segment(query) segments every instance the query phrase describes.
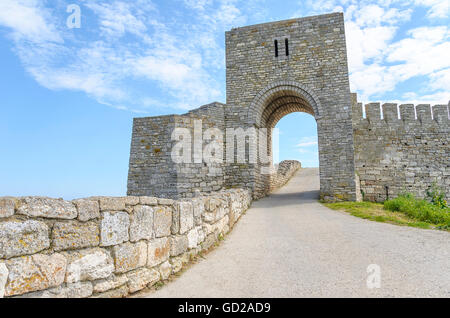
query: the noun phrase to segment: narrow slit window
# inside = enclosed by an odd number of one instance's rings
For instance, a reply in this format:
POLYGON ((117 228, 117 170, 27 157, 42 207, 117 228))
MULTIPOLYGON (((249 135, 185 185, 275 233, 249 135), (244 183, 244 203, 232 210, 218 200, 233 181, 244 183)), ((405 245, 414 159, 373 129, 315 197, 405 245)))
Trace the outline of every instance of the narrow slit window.
POLYGON ((275 57, 278 57, 278 41, 276 40, 274 41, 275 49, 275 57))
POLYGON ((286 56, 289 56, 289 42, 287 38, 286 37, 285 42, 286 56))

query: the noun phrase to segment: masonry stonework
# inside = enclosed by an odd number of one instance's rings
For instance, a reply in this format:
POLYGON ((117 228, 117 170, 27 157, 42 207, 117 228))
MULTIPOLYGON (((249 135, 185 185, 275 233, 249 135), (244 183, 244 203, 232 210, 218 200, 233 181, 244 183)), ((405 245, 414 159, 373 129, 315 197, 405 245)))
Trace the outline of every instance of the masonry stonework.
POLYGON ((211 128, 225 130, 224 117, 224 105, 220 103, 212 103, 183 115, 175 115, 141 118, 134 118, 128 181, 128 194, 138 196, 155 196, 169 198, 192 198, 196 192, 212 192, 224 188, 224 168, 222 164, 204 164, 202 159, 192 158, 192 162, 180 164, 174 162, 172 158, 172 151, 178 140, 171 138, 175 128, 183 128, 188 130, 191 134, 192 151, 202 149, 207 144, 208 140, 203 141, 203 132, 211 128))
POLYGON ((359 178, 361 192, 366 200, 382 202, 387 199, 395 197, 404 192, 412 193, 421 198, 425 197, 427 189, 435 183, 441 188, 446 190, 447 200, 450 198, 450 128, 448 105, 423 105, 384 103, 386 104, 372 103, 365 105, 366 118, 362 114, 362 104, 357 102, 356 93, 353 97, 354 121, 354 135, 356 171, 359 178))
POLYGON ((174 200, 151 197, 93 197, 81 200, 67 201, 42 197, 0 198, 0 297, 51 298, 124 297, 168 279, 170 275, 177 273, 198 253, 208 250, 230 231, 251 203, 251 193, 244 188, 216 192, 190 199, 174 200), (91 217, 86 217, 86 209, 90 210, 91 217))
POLYGON ((270 176, 270 192, 273 192, 278 189, 287 184, 287 183, 295 174, 301 167, 301 163, 295 160, 286 160, 281 162, 280 162, 275 173, 270 176))

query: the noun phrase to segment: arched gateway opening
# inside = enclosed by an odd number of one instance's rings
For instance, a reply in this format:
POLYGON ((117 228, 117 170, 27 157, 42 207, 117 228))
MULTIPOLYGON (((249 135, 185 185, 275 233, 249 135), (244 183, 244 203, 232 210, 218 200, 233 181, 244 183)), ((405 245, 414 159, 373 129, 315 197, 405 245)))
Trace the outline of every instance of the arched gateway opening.
MULTIPOLYGON (((320 188, 321 198, 328 201, 343 200, 354 200, 358 199, 355 179, 353 149, 353 139, 351 117, 350 94, 348 94, 349 104, 339 103, 329 98, 319 98, 314 88, 295 81, 274 81, 258 92, 247 107, 246 113, 239 123, 249 127, 272 129, 283 116, 295 112, 303 112, 312 115, 317 123, 317 130, 319 154, 320 188), (345 104, 340 109, 340 105, 345 104)), ((255 164, 239 167, 231 164, 232 172, 240 178, 230 179, 233 185, 252 187, 254 198, 262 198, 270 192, 270 176, 263 168, 268 165, 262 164, 260 160, 255 164), (244 183, 241 182, 242 176, 247 176, 244 183)), ((267 154, 272 157, 272 145, 271 134, 267 134, 267 154)), ((230 106, 229 111, 233 112, 234 108, 230 106)))
MULTIPOLYGON (((296 112, 302 112, 312 115, 317 121, 320 117, 320 102, 316 95, 309 89, 298 83, 281 81, 283 82, 273 83, 259 93, 249 108, 249 117, 256 128, 265 128, 271 132, 282 118, 287 115, 296 112)), ((255 168, 255 188, 254 193, 255 197, 261 197, 267 195, 271 190, 271 178, 275 178, 273 174, 262 173, 261 164, 258 164, 255 168)), ((268 132, 267 139, 267 152, 271 159, 273 157, 272 140, 273 134, 268 132)))
MULTIPOLYGON (((305 112, 294 112, 285 115, 276 123, 273 134, 272 142, 273 156, 272 156, 274 164, 280 163, 284 161, 294 160, 301 162, 301 168, 317 168, 317 173, 318 175, 319 161, 318 141, 317 132, 317 123, 313 115, 305 112)), ((282 167, 288 165, 285 162, 282 167)))

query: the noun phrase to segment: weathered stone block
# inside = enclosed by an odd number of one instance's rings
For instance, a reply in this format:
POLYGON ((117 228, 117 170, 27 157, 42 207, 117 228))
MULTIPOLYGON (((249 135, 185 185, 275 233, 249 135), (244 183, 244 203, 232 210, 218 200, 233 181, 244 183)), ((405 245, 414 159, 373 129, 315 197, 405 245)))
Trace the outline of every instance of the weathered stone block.
POLYGON ((184 234, 193 228, 194 224, 194 219, 193 210, 191 202, 180 202, 179 201, 178 206, 180 217, 180 234, 184 234))
POLYGON ((148 259, 147 264, 150 268, 156 266, 169 259, 170 253, 170 240, 167 238, 161 238, 159 239, 155 239, 149 242, 148 245, 148 259))
POLYGON ((128 286, 122 286, 122 287, 112 290, 102 293, 91 296, 91 298, 123 298, 127 296, 129 292, 129 290, 128 286))
POLYGON ((161 280, 167 280, 170 276, 172 273, 172 267, 169 261, 167 261, 160 265, 159 269, 161 280))
POLYGON ((63 253, 68 260, 67 272, 65 280, 68 283, 76 283, 74 282, 89 280, 89 281, 106 278, 112 274, 114 270, 113 260, 106 250, 99 248, 95 248, 74 252, 69 252, 63 253))
POLYGON ((115 273, 122 273, 126 272, 142 267, 146 266, 147 262, 147 243, 141 241, 135 244, 131 243, 126 243, 119 245, 113 247, 113 252, 115 268, 115 273))
POLYGON ((28 293, 26 294, 21 295, 12 297, 12 298, 29 299, 37 299, 44 298, 48 299, 65 298, 65 295, 61 292, 63 291, 63 287, 62 285, 57 287, 41 291, 28 293))
POLYGON ((170 255, 173 256, 177 256, 187 251, 188 247, 188 240, 186 235, 182 235, 184 236, 174 236, 170 237, 170 255))
POLYGON ((48 232, 49 232, 48 226, 43 222, 33 220, 23 221, 24 222, 16 221, 11 221, 0 223, 0 258, 9 258, 24 255, 34 254, 45 249, 49 248, 50 244, 49 236, 48 232))
POLYGON ((62 288, 62 290, 61 294, 62 294, 64 298, 86 298, 92 295, 93 291, 93 286, 91 282, 76 282, 78 283, 68 284, 62 288))
POLYGON ((100 197, 99 200, 100 205, 100 209, 102 212, 105 211, 124 211, 126 207, 125 206, 126 199, 122 197, 100 197))
POLYGON ((77 207, 78 215, 78 219, 81 221, 85 222, 93 219, 100 218, 99 202, 96 200, 83 199, 80 199, 72 201, 75 205, 77 207))
POLYGON ((143 196, 139 198, 140 200, 139 204, 140 203, 142 205, 151 205, 149 206, 157 205, 158 203, 158 199, 154 197, 151 197, 143 196))
POLYGON ((125 197, 125 205, 134 206, 139 204, 140 200, 140 198, 136 196, 129 196, 125 197))
POLYGON ((54 250, 57 251, 72 249, 76 249, 90 247, 94 247, 99 245, 100 238, 99 237, 99 229, 98 225, 94 222, 85 223, 81 223, 76 221, 72 221, 68 222, 58 222, 54 224, 52 232, 52 242, 54 250))
POLYGON ((204 201, 205 205, 204 205, 206 212, 215 212, 220 203, 220 202, 217 198, 213 196, 209 196, 209 197, 204 198, 204 201))
POLYGON ((158 238, 168 236, 171 234, 172 214, 172 209, 169 207, 165 207, 159 206, 154 209, 154 228, 155 236, 158 238))
POLYGON ((172 212, 172 216, 171 233, 174 234, 179 234, 180 228, 180 211, 179 204, 175 204, 173 209, 172 212))
POLYGON ((232 196, 232 197, 230 200, 230 210, 228 215, 229 217, 229 227, 232 228, 236 222, 240 215, 242 210, 240 201, 238 201, 238 198, 232 196))
POLYGON ((26 215, 26 216, 35 217, 51 218, 60 219, 75 219, 77 216, 77 210, 75 206, 72 202, 65 201, 61 199, 54 199, 43 197, 25 197, 18 200, 17 205, 17 214, 26 215))
POLYGON ((66 270, 67 260, 60 254, 54 254, 50 256, 41 254, 36 254, 32 256, 26 256, 12 259, 5 262, 8 268, 9 272, 8 280, 5 291, 5 296, 21 295, 26 293, 43 290, 61 285, 63 283, 66 270))
POLYGON ((228 212, 228 208, 223 200, 220 200, 219 198, 212 196, 211 196, 207 198, 205 202, 206 210, 203 215, 204 221, 208 223, 213 223, 221 219, 228 212))
MULTIPOLYGON (((183 264, 184 266, 184 264, 188 264, 191 260, 191 255, 193 254, 189 253, 193 250, 183 253, 180 257, 179 255, 179 257, 181 260, 183 264)), ((178 258, 176 257, 174 258, 172 259, 174 259, 178 258)))
POLYGON ((5 218, 14 215, 15 211, 16 200, 13 198, 6 197, 2 197, 1 199, 0 197, 0 218, 5 218))
POLYGON ((130 217, 131 220, 130 225, 130 241, 135 242, 144 239, 149 240, 153 238, 153 209, 148 206, 144 206, 140 205, 135 207, 130 217))
POLYGON ((228 215, 213 224, 209 224, 205 223, 203 227, 205 234, 215 233, 217 235, 216 236, 221 233, 224 234, 228 232, 229 230, 229 219, 228 215))
POLYGON ((0 299, 4 297, 5 293, 5 288, 7 281, 9 273, 9 271, 5 264, 4 263, 0 263, 0 299))
POLYGON ((147 286, 153 286, 156 282, 160 280, 160 274, 158 271, 151 269, 143 268, 134 271, 127 274, 129 291, 130 293, 134 293, 145 288, 147 286))
POLYGON ((204 205, 203 198, 196 198, 192 200, 193 209, 194 221, 195 225, 201 225, 202 223, 202 218, 205 211, 204 210, 204 205))
POLYGON ((188 243, 188 247, 189 249, 197 247, 197 246, 199 242, 199 235, 198 230, 197 228, 193 228, 193 229, 189 231, 187 235, 188 243))
POLYGON ((183 266, 183 262, 182 257, 173 257, 175 258, 171 258, 170 262, 172 266, 172 272, 173 274, 177 273, 181 270, 183 266))
POLYGON ((126 275, 113 275, 107 279, 103 279, 93 282, 93 292, 96 293, 102 293, 110 290, 115 289, 126 284, 128 281, 128 279, 126 275))
POLYGON ((171 199, 159 198, 158 199, 158 204, 161 205, 170 205, 170 206, 174 204, 175 201, 171 199))
POLYGON ((103 218, 101 224, 101 246, 110 246, 120 244, 129 240, 129 233, 130 221, 128 213, 124 212, 118 212, 114 213, 110 212, 103 212, 103 218))
POLYGON ((17 296, 17 298, 52 298, 50 299, 59 298, 86 298, 92 295, 93 289, 91 282, 78 282, 73 284, 68 284, 65 286, 60 286, 46 290, 42 291, 25 294, 26 295, 17 296))
POLYGON ((213 233, 211 233, 206 236, 205 240, 202 245, 203 250, 208 250, 216 243, 217 239, 215 234, 213 233))

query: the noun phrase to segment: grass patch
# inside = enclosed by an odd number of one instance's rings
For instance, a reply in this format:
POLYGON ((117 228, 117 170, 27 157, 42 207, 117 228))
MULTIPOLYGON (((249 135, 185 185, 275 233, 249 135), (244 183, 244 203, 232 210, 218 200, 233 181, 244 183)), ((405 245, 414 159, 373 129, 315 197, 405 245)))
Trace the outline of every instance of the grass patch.
POLYGON ((403 194, 396 198, 385 202, 384 205, 384 209, 394 212, 398 212, 408 216, 409 217, 421 221, 430 223, 442 229, 450 229, 450 209, 445 201, 437 202, 417 199, 411 194, 403 194))
POLYGON ((356 217, 357 217, 373 221, 413 227, 425 229, 437 228, 437 225, 421 220, 415 218, 397 211, 392 211, 385 209, 383 204, 379 203, 365 202, 339 202, 337 203, 322 203, 329 208, 335 210, 347 212, 356 217))
POLYGON ((158 290, 162 288, 165 284, 163 281, 159 281, 155 283, 154 288, 156 290, 158 290))

